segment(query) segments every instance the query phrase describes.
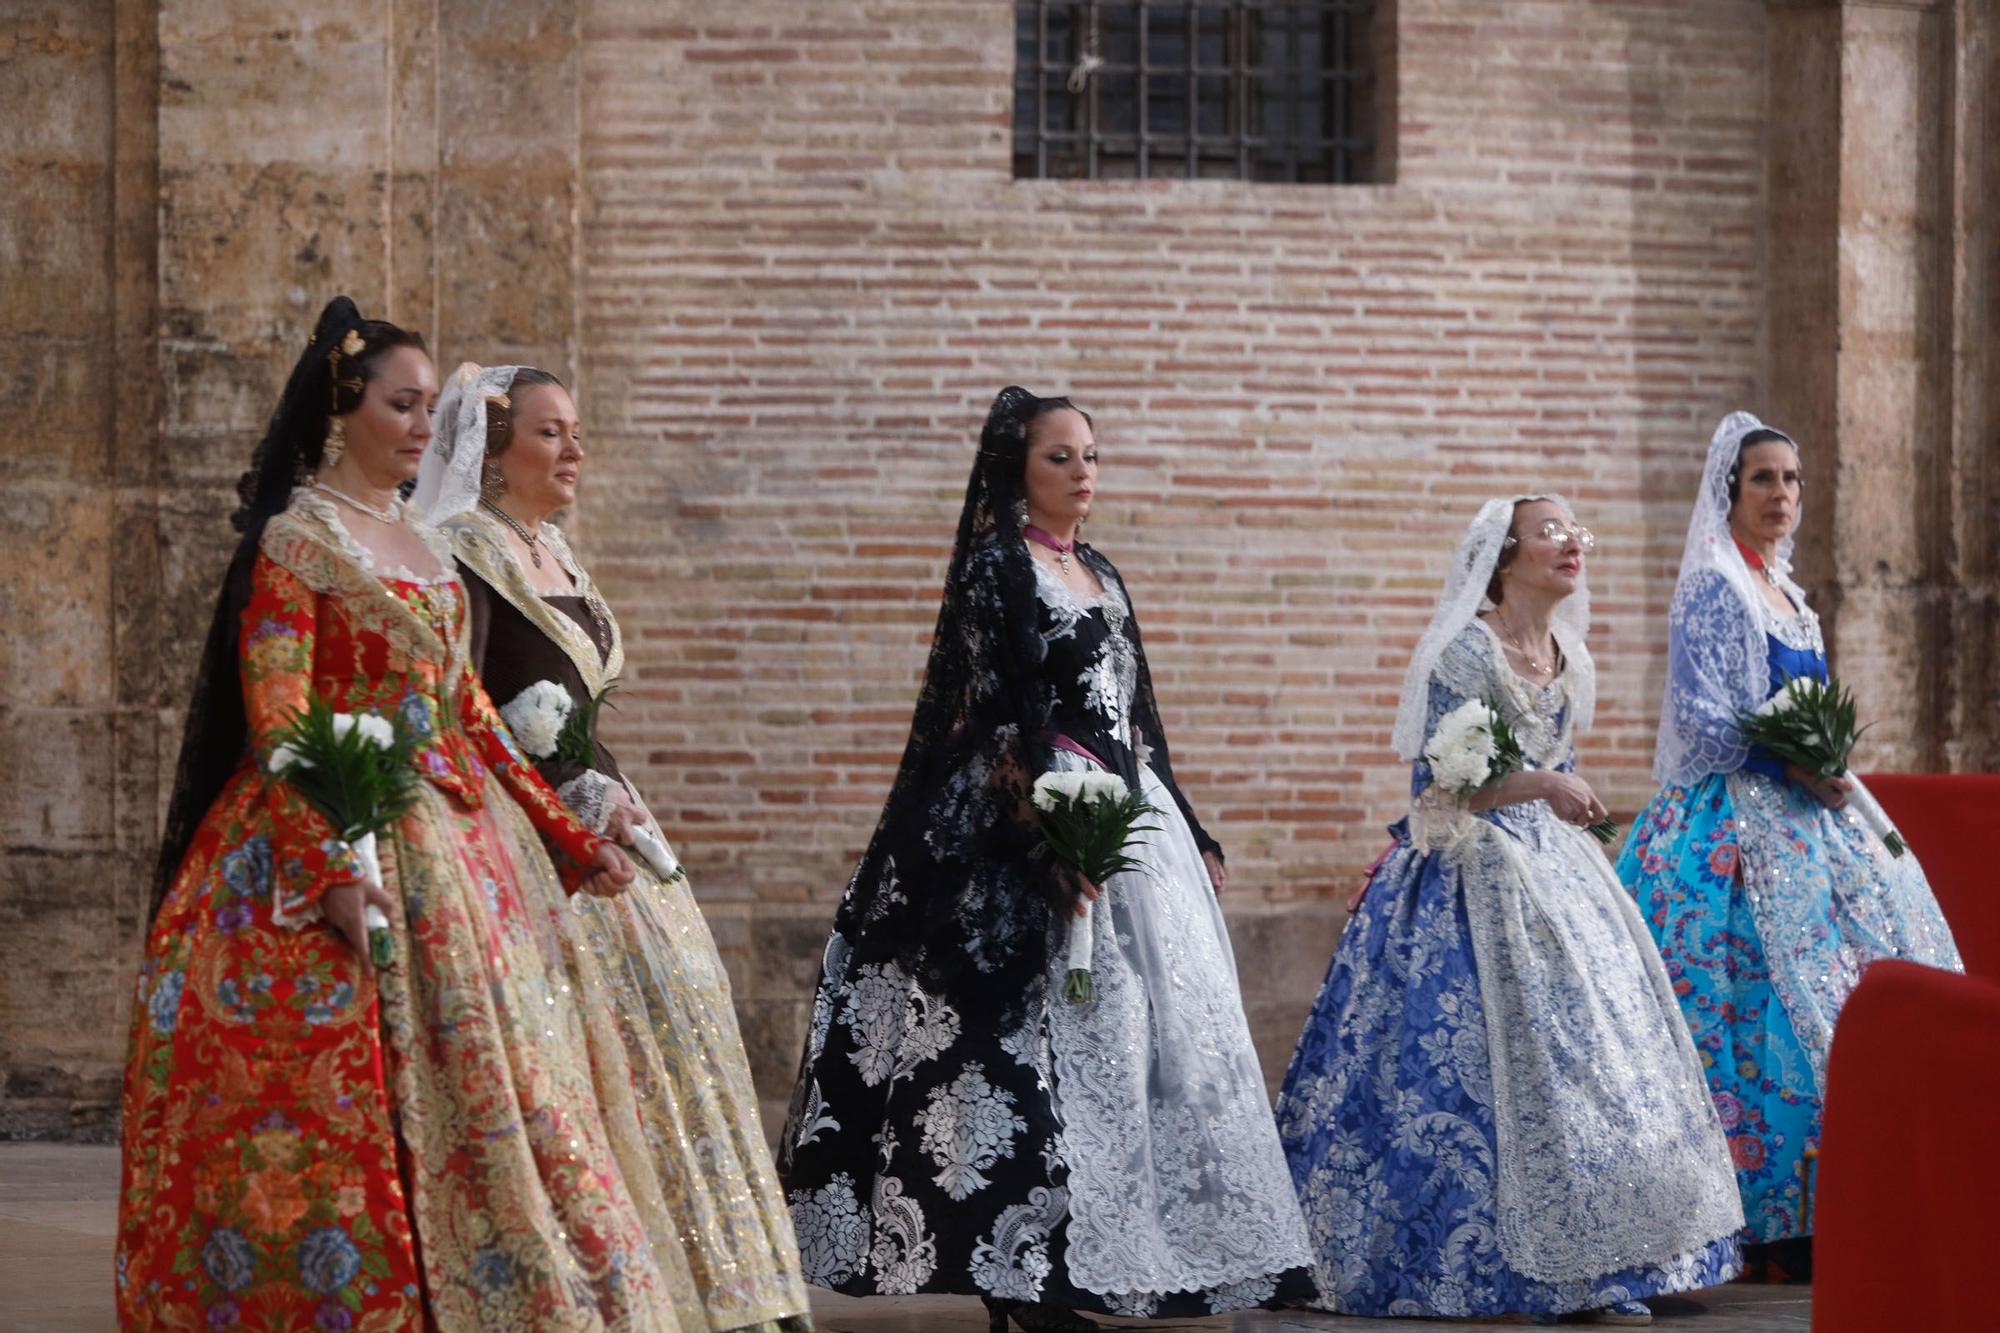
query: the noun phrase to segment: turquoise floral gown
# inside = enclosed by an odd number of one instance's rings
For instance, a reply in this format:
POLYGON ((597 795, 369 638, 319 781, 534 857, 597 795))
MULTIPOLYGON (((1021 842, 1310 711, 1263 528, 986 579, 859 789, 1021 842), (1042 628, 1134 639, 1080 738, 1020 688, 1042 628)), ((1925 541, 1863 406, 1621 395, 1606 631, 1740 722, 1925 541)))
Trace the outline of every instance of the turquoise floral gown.
POLYGON ((1789 576, 1771 575, 1795 609, 1785 616, 1759 598, 1754 606, 1719 572, 1699 569, 1682 580, 1671 619, 1668 724, 1683 728, 1686 753, 1706 755, 1713 770, 1687 781, 1667 781, 1636 822, 1617 865, 1660 949, 1699 1053, 1728 1140, 1747 1219, 1745 1242, 1768 1242, 1811 1233, 1811 1198, 1827 1053, 1840 1007, 1868 962, 1893 957, 1963 971, 1952 936, 1928 886, 1916 852, 1896 859, 1854 813, 1834 811, 1787 777, 1781 762, 1740 745, 1728 710, 1702 706, 1720 679, 1737 674, 1746 624, 1763 632, 1766 698, 1795 677, 1828 678, 1821 624, 1789 576))

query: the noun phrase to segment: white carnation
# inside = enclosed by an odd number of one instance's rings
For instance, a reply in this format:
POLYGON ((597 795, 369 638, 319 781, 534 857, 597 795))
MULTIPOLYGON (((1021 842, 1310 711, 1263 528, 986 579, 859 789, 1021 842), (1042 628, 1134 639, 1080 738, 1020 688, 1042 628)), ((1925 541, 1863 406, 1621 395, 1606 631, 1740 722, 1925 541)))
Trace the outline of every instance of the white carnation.
POLYGON ((1458 749, 1433 759, 1431 764, 1433 779, 1446 789, 1456 792, 1475 791, 1485 785, 1490 775, 1490 765, 1485 755, 1472 750, 1458 749))
POLYGON ((567 690, 554 681, 542 680, 524 688, 513 700, 501 709, 502 718, 523 750, 534 758, 546 758, 554 753, 558 739, 571 711, 572 700, 567 690))
POLYGON ((1074 802, 1080 796, 1082 780, 1088 775, 1081 772, 1049 772, 1036 779, 1031 794, 1032 803, 1040 810, 1049 811, 1055 808, 1060 797, 1074 802))
POLYGON ((1080 795, 1084 803, 1116 802, 1124 799, 1127 794, 1127 787, 1122 778, 1112 772, 1090 771, 1083 774, 1080 795))
POLYGON ((1048 811, 1054 808, 1058 798, 1064 798, 1073 803, 1091 805, 1122 800, 1127 794, 1126 784, 1117 774, 1095 770, 1084 770, 1072 772, 1053 772, 1042 775, 1034 784, 1031 799, 1038 809, 1048 811))
POLYGON ((1424 756, 1431 767, 1434 781, 1446 789, 1460 793, 1474 792, 1488 781, 1495 752, 1494 737, 1495 713, 1483 701, 1471 700, 1443 716, 1425 747, 1424 756))
POLYGON ((1790 680, 1756 710, 1757 715, 1769 717, 1793 707, 1797 701, 1797 695, 1808 687, 1809 677, 1797 677, 1790 680))

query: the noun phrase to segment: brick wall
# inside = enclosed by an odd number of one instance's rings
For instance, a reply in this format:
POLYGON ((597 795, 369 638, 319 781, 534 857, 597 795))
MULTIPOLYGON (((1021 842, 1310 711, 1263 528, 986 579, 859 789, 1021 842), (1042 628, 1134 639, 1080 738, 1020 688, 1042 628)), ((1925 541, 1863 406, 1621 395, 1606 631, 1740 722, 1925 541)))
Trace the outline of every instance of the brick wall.
POLYGON ((1012 17, 1003 4, 597 1, 584 19, 583 410, 594 452, 583 513, 586 548, 632 639, 613 741, 687 858, 729 956, 768 1093, 796 1059, 801 997, 833 906, 870 831, 903 741, 978 424, 1001 384, 1069 393, 1095 414, 1105 462, 1089 537, 1118 563, 1136 597, 1180 775, 1232 862, 1232 909, 1267 1062, 1281 1065, 1333 940, 1330 899, 1374 857, 1407 796, 1407 771, 1385 746, 1406 652, 1424 622, 1450 547, 1481 498, 1520 487, 1560 486, 1604 540, 1594 574, 1602 705, 1584 767, 1625 813, 1645 800, 1662 665, 1662 616, 1708 431, 1725 409, 1754 402, 1760 351, 1763 7, 1759 2, 1400 4, 1398 179, 1366 188, 1014 181, 1010 167, 1012 17))
POLYGON ((587 547, 637 640, 613 730, 711 892, 830 904, 867 835, 903 737, 977 427, 992 392, 1007 381, 1072 394, 1096 414, 1105 470, 1089 537, 1119 563, 1137 597, 1181 771, 1227 845, 1246 900, 1322 896, 1371 858, 1407 780, 1384 746, 1405 652, 1423 621, 1449 546, 1480 498, 1523 485, 1558 485, 1605 540, 1594 574, 1604 706, 1588 765, 1627 810, 1644 798, 1659 680, 1660 618, 1708 428, 1725 408, 1754 401, 1759 342, 1760 4, 1506 4, 1474 28, 1464 4, 1403 5, 1401 179, 1350 188, 1015 181, 1009 177, 1010 20, 998 4, 790 6, 630 3, 597 3, 585 27, 584 411, 596 449, 585 509, 587 547))

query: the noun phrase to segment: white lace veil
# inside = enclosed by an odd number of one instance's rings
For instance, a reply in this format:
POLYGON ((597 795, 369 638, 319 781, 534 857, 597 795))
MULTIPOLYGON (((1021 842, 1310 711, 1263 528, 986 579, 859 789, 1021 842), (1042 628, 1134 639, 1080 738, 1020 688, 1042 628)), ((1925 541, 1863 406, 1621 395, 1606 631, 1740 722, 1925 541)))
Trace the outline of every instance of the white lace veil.
POLYGON ((476 507, 480 499, 486 451, 488 402, 495 397, 504 399, 520 366, 506 365, 483 368, 468 361, 454 371, 440 395, 435 415, 435 432, 421 460, 412 500, 425 522, 437 526, 476 507))
MULTIPOLYGON (((1431 622, 1418 643, 1405 676, 1392 739, 1397 754, 1406 761, 1418 760, 1425 742, 1431 676, 1447 646, 1490 604, 1485 594, 1511 528, 1516 505, 1533 500, 1550 500, 1574 514, 1566 500, 1556 493, 1502 497, 1486 501, 1470 523, 1450 566, 1431 622)), ((1552 624, 1554 637, 1568 663, 1572 687, 1574 729, 1582 731, 1594 721, 1595 669, 1585 642, 1591 617, 1587 582, 1580 580, 1577 591, 1556 606, 1552 624)))
MULTIPOLYGON (((1739 767, 1747 753, 1733 725, 1736 713, 1758 707, 1768 695, 1769 674, 1766 632, 1760 608, 1766 604, 1732 535, 1730 490, 1746 436, 1768 430, 1798 445, 1748 412, 1736 411, 1723 418, 1712 436, 1690 523, 1669 618, 1670 642, 1669 677, 1663 702, 1654 768, 1656 782, 1685 784, 1739 767)), ((1789 534, 1780 544, 1770 570, 1803 606, 1803 596, 1789 578, 1795 541, 1789 534)))

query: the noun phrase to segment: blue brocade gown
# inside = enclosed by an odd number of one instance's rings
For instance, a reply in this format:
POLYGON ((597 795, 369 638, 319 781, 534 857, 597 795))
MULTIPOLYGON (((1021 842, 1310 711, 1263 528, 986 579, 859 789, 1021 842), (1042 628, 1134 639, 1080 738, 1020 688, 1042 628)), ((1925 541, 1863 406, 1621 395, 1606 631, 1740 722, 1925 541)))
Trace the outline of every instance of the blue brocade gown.
MULTIPOLYGON (((1658 957, 1597 844, 1537 801, 1472 816, 1431 786, 1429 766, 1416 764, 1413 808, 1345 931, 1289 1067, 1278 1108, 1280 1131, 1312 1238, 1324 1308, 1360 1315, 1455 1316, 1567 1312, 1724 1282, 1739 1269, 1738 1210, 1722 1137, 1702 1086, 1700 1070, 1658 957)), ((1571 768, 1569 675, 1538 691, 1509 669, 1490 630, 1478 622, 1449 646, 1433 674, 1428 729, 1470 697, 1498 706, 1536 767, 1571 768)))

